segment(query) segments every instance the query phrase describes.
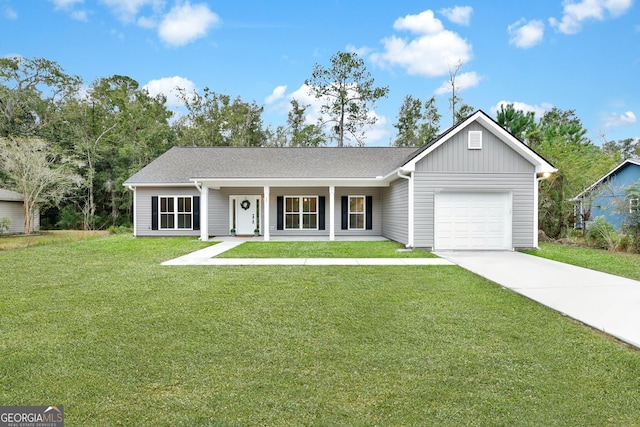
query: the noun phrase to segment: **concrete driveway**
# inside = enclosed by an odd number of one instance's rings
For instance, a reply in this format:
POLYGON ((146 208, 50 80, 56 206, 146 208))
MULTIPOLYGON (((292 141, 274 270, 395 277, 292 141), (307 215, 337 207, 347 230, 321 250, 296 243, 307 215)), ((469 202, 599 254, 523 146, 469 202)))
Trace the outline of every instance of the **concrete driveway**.
POLYGON ((540 303, 556 310, 634 346, 640 348, 640 282, 616 276, 516 252, 437 252, 438 255, 462 267, 540 303))

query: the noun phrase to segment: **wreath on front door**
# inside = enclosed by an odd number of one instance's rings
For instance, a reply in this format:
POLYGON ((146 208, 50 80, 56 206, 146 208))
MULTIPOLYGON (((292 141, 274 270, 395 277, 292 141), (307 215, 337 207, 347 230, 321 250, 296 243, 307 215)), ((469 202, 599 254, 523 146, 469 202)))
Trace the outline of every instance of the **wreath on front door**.
POLYGON ((250 201, 245 199, 245 200, 240 203, 240 207, 241 206, 243 210, 248 210, 250 206, 250 201))

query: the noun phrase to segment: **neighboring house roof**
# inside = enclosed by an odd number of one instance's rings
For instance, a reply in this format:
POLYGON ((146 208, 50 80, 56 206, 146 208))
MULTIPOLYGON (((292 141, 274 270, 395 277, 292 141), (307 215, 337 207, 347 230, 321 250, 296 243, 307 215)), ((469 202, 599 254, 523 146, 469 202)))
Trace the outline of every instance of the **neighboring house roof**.
POLYGON ((22 202, 23 200, 23 195, 19 193, 9 190, 4 189, 0 189, 0 201, 13 201, 22 202))
POLYGON ((627 159, 621 163, 613 169, 584 190, 576 196, 569 200, 577 200, 581 198, 592 191, 601 184, 605 181, 610 179, 618 173, 622 169, 628 166, 633 165, 640 166, 640 159, 627 159))
POLYGON ((352 179, 375 178, 387 175, 407 162, 417 148, 379 147, 321 147, 311 148, 199 147, 173 147, 126 181, 124 185, 187 183, 197 179, 324 179, 343 178, 352 179))

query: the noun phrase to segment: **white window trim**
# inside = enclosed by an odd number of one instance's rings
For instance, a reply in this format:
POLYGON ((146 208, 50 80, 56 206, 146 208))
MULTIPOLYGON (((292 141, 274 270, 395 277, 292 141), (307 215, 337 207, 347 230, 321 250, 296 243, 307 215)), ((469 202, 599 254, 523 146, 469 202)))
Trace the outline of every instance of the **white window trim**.
POLYGON ((629 203, 629 213, 633 214, 634 213, 638 212, 638 211, 640 208, 640 199, 638 198, 630 198, 628 199, 629 203))
POLYGON ((283 223, 283 230, 312 230, 318 230, 319 222, 319 196, 301 195, 290 195, 284 196, 283 223), (292 215, 295 213, 288 213, 286 209, 287 203, 287 199, 295 199, 295 198, 299 199, 299 210, 297 213, 299 217, 299 228, 291 228, 287 227, 287 215, 292 215), (307 215, 311 214, 315 214, 316 218, 316 228, 304 228, 303 224, 304 226, 303 215, 307 215), (313 212, 303 212, 303 200, 306 198, 310 199, 312 198, 316 200, 315 207, 316 205, 316 210, 313 212))
POLYGON ((366 213, 367 209, 366 204, 366 195, 349 195, 347 202, 348 203, 347 214, 348 230, 356 230, 360 231, 362 230, 366 230, 366 213), (351 212, 351 198, 363 198, 363 212, 351 212), (363 218, 363 226, 360 228, 356 228, 351 226, 351 213, 356 214, 362 214, 363 218))
POLYGON ((194 217, 193 206, 193 196, 187 196, 179 195, 181 196, 171 195, 162 195, 158 197, 158 230, 177 230, 186 231, 193 230, 194 217), (169 228, 165 227, 162 227, 162 215, 167 215, 172 212, 162 212, 162 198, 174 198, 174 209, 173 213, 174 219, 174 227, 169 228), (188 228, 182 228, 178 227, 178 214, 191 214, 191 226, 188 228), (178 212, 178 199, 185 198, 190 199, 190 203, 191 209, 189 212, 178 212))

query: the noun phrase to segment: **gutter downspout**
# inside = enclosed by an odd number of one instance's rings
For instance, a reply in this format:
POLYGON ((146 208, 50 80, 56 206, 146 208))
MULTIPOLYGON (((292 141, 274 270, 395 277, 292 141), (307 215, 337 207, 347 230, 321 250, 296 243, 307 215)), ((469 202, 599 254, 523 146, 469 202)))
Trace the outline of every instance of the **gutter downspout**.
POLYGON ((201 182, 200 185, 197 181, 193 181, 196 188, 200 193, 200 240, 204 242, 208 240, 209 236, 208 231, 208 187, 205 187, 201 182))
POLYGON ((533 245, 535 249, 539 249, 539 235, 538 237, 539 229, 539 183, 545 179, 549 178, 550 174, 545 172, 541 177, 536 176, 534 186, 535 184, 534 199, 534 226, 533 245))
POLYGON ((406 245, 407 248, 414 248, 414 192, 413 171, 408 172, 408 175, 404 175, 400 169, 397 172, 398 177, 408 180, 408 241, 406 245))

